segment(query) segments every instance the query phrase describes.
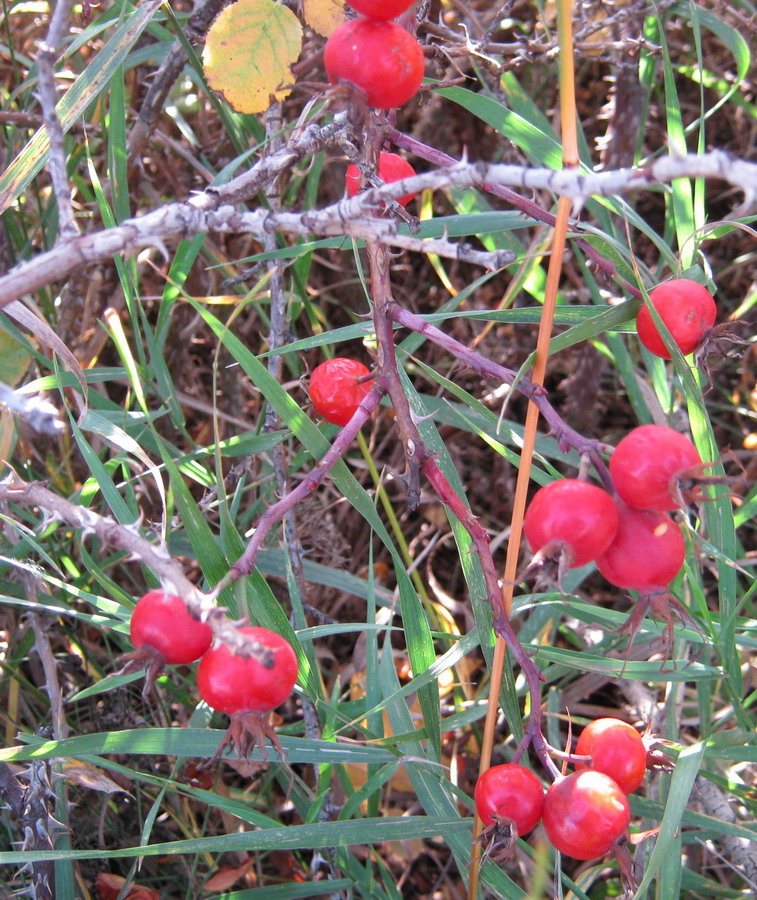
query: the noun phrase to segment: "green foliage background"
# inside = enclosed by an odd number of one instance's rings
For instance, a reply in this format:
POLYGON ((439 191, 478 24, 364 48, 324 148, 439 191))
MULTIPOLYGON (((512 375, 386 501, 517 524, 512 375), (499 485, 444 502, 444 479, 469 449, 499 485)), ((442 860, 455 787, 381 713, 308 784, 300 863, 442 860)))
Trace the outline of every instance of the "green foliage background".
MULTIPOLYGON (((260 556, 255 573, 220 596, 229 613, 282 631, 298 646, 304 663, 298 691, 278 727, 291 771, 275 762, 253 780, 224 765, 208 785, 185 780, 185 762, 213 755, 224 723, 197 700, 190 667, 163 676, 152 706, 143 705, 133 676, 111 677, 128 642, 129 610, 156 577, 131 558, 35 510, 11 503, 1 508, 0 612, 5 763, 51 760, 64 777, 57 782, 55 851, 19 851, 14 817, 4 812, 0 875, 6 891, 24 886, 24 863, 54 858, 59 899, 90 896, 97 871, 116 871, 172 897, 197 897, 207 875, 249 853, 256 858, 258 885, 209 891, 207 897, 241 900, 335 895, 371 898, 427 896, 402 870, 422 849, 440 865, 439 897, 461 897, 470 854, 471 792, 488 688, 486 665, 492 642, 480 571, 466 531, 456 522, 408 514, 396 477, 402 462, 391 445, 393 421, 384 406, 310 507, 298 512, 307 594, 292 569, 295 549, 278 533, 260 556), (64 703, 65 735, 51 741, 35 733, 51 716, 35 638, 41 628, 51 641, 64 703), (449 584, 431 584, 421 557, 415 578, 407 565, 427 546, 430 520, 451 561, 441 568, 449 584), (114 780, 94 786, 64 774, 67 760, 79 760, 114 780), (328 553, 331 527, 361 556, 328 553), (293 851, 282 884, 275 852, 293 851), (453 688, 440 696, 439 681, 451 669, 453 688), (359 641, 361 671, 347 665, 359 641), (413 841, 410 861, 396 847, 413 841), (441 601, 456 592, 451 616, 441 601)), ((283 447, 292 482, 305 476, 337 432, 314 418, 300 379, 325 355, 366 355, 372 338, 359 242, 278 239, 275 250, 245 238, 196 235, 169 249, 100 266, 37 293, 33 304, 82 366, 78 371, 0 312, 0 337, 26 353, 25 392, 45 391, 60 407, 69 427, 61 440, 43 440, 7 417, 0 421, 7 463, 26 480, 45 480, 58 495, 166 542, 198 584, 209 589, 227 573, 265 507, 276 499, 272 450, 283 447), (270 262, 283 259, 288 343, 280 382, 269 372, 270 262), (274 432, 265 428, 266 402, 281 420, 274 432), (253 265, 245 281, 223 283, 253 265)), ((645 793, 631 798, 635 831, 660 830, 634 850, 642 876, 635 897, 737 897, 754 888, 743 862, 721 869, 718 853, 730 854, 727 838, 755 841, 754 594, 754 468, 748 459, 736 504, 721 486, 715 500, 685 514, 688 561, 672 588, 699 626, 677 628, 672 662, 653 656, 663 625, 645 618, 635 644, 650 653, 624 659, 627 598, 609 592, 590 566, 569 573, 562 593, 519 586, 513 616, 544 673, 545 730, 557 747, 567 735, 564 693, 584 678, 595 675, 594 709, 640 721, 630 697, 643 697, 675 769, 651 775, 645 793), (697 778, 716 784, 734 814, 732 821, 698 807, 697 778)), ((84 230, 106 227, 210 184, 222 184, 266 149, 265 118, 235 114, 207 90, 196 50, 191 51, 151 142, 136 163, 128 163, 127 141, 144 88, 188 21, 187 8, 116 1, 81 19, 66 39, 59 65, 69 83, 59 104, 77 216, 84 230)), ((754 354, 716 366, 713 385, 681 355, 668 365, 639 348, 632 331, 636 302, 601 280, 575 243, 556 319, 554 397, 563 396, 560 361, 588 343, 603 362, 601 382, 585 392, 602 404, 594 436, 612 443, 634 424, 664 420, 690 432, 713 473, 741 474, 722 450, 754 446, 754 354)), ((729 118, 755 128, 754 8, 745 0, 731 4, 629 5, 639 49, 634 75, 644 110, 632 161, 726 145, 729 118)), ((423 236, 444 234, 515 252, 519 262, 495 277, 438 259, 397 258, 397 299, 466 341, 494 323, 484 350, 526 361, 543 297, 545 266, 537 224, 475 189, 455 189, 419 200, 423 236), (495 308, 505 285, 518 305, 495 308)), ((757 293, 753 216, 731 217, 732 200, 702 181, 679 180, 655 193, 589 200, 576 229, 630 280, 646 286, 680 273, 718 286, 720 317, 752 320, 757 293)), ((483 401, 489 390, 418 336, 397 334, 408 397, 445 474, 500 543, 506 529, 508 497, 497 495, 518 465, 523 406, 483 401), (475 467, 484 457, 499 479, 492 487, 475 467)), ((480 141, 492 159, 560 167, 560 143, 553 126, 555 65, 550 53, 534 51, 534 63, 495 70, 474 55, 462 62, 467 79, 399 112, 399 129, 424 133, 424 116, 444 117, 480 141)), ((45 131, 6 115, 0 194, 4 265, 32 258, 57 240, 57 214, 45 171, 45 131)), ((587 899, 619 895, 617 866, 562 863, 538 836, 519 845, 517 866, 484 862, 480 875, 488 897, 533 898, 555 895, 587 899)), ((38 4, 3 2, 0 58, 2 105, 7 113, 37 117, 35 41, 43 35, 44 11, 38 4)), ((599 106, 618 67, 601 34, 598 56, 579 43, 583 164, 596 163, 599 106)), ((289 209, 315 208, 340 196, 343 161, 321 153, 286 179, 282 203, 289 209)), ((498 755, 506 759, 522 729, 526 684, 509 670, 502 691, 498 755)), ((542 433, 532 479, 540 484, 576 468, 579 460, 542 433)), ((549 39, 534 3, 514 4, 505 40, 549 39)), ((332 115, 324 98, 306 109, 296 92, 284 107, 280 141, 292 134, 299 118, 332 115)), ((445 4, 444 11, 473 28, 488 4, 445 4)), ((588 35, 598 4, 575 10, 588 35)), ((748 138, 734 135, 729 150, 748 156, 748 138)), ((577 726, 590 715, 589 705, 571 716, 577 726)), ((323 44, 311 35, 303 59, 323 44)), ((439 150, 453 138, 439 125, 439 150)))

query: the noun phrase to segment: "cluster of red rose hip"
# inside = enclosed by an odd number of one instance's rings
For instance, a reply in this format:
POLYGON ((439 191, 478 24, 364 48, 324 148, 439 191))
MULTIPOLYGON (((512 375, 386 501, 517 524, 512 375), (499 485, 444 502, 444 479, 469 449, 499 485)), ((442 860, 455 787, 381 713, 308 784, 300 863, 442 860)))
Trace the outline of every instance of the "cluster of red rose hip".
POLYGON ((630 822, 630 809, 627 796, 642 784, 647 764, 647 753, 641 735, 630 725, 616 718, 603 718, 591 722, 582 732, 575 748, 575 755, 589 758, 588 764, 576 764, 574 774, 557 778, 545 792, 540 780, 531 770, 519 764, 508 763, 491 767, 478 779, 474 793, 476 810, 494 847, 502 842, 506 855, 515 838, 529 833, 542 820, 548 839, 558 851, 581 861, 604 856, 627 830, 630 822))
MULTIPOLYGON (((680 572, 686 548, 680 528, 667 514, 699 496, 695 485, 703 467, 698 451, 687 437, 666 426, 642 425, 623 438, 610 456, 609 471, 615 495, 581 479, 559 479, 537 490, 524 517, 524 534, 537 555, 556 556, 565 567, 577 567, 594 560, 600 572, 615 586, 651 594, 662 590, 680 572)), ((629 826, 630 812, 626 796, 641 784, 646 766, 646 750, 637 731, 617 719, 600 719, 585 728, 574 752, 591 758, 590 767, 578 766, 575 774, 557 779, 546 792, 532 771, 516 763, 492 767, 478 780, 475 791, 476 808, 484 824, 494 830, 497 824, 507 824, 511 835, 525 835, 542 819, 549 840, 561 852, 578 859, 592 859, 606 854, 629 826)), ((675 279, 657 286, 649 294, 650 304, 670 335, 664 339, 646 305, 637 316, 637 331, 644 346, 659 357, 671 358, 667 341, 672 340, 685 355, 693 352, 704 342, 715 320, 715 302, 705 287, 687 279, 675 279)), ((328 421, 344 427, 372 387, 369 369, 357 360, 336 357, 321 364, 311 373, 310 394, 315 410, 328 421)))
POLYGON ((424 57, 421 45, 405 28, 392 20, 401 15, 413 4, 414 0, 349 0, 349 6, 362 15, 339 26, 329 37, 324 48, 324 63, 330 82, 350 84, 362 93, 368 106, 383 109, 390 109, 406 103, 419 90, 424 74, 424 57))
MULTIPOLYGON (((579 567, 593 561, 606 579, 619 588, 649 593, 663 589, 676 577, 684 562, 685 544, 681 529, 667 514, 698 498, 695 486, 704 465, 693 443, 684 435, 667 426, 645 425, 634 429, 621 440, 610 458, 609 471, 616 496, 585 480, 565 478, 554 481, 536 491, 524 518, 524 534, 540 560, 558 559, 561 568, 579 567)), ((650 302, 681 352, 689 354, 704 341, 715 320, 715 301, 703 286, 687 279, 675 279, 656 286, 649 294, 650 302)), ((318 365, 310 379, 310 395, 316 411, 329 422, 345 426, 372 387, 369 370, 359 361, 338 357, 318 365)), ((646 305, 638 312, 637 329, 641 342, 653 353, 669 359, 670 353, 646 305)))
MULTIPOLYGON (((536 492, 525 514, 524 533, 535 553, 560 555, 564 566, 577 567, 593 560, 607 581, 620 588, 649 593, 664 589, 680 571, 685 557, 685 544, 680 528, 667 514, 700 497, 696 485, 704 467, 695 446, 686 436, 666 426, 644 425, 634 429, 621 440, 610 457, 609 470, 616 497, 588 482, 576 479, 555 480, 536 492)), ((701 346, 715 320, 715 301, 702 285, 687 279, 675 279, 657 286, 649 294, 650 304, 667 328, 672 340, 685 355, 701 346)), ((655 355, 670 359, 670 353, 649 309, 644 305, 637 316, 637 332, 644 346, 655 355)))
POLYGON ((258 653, 254 656, 236 655, 222 642, 213 646, 213 633, 210 627, 192 616, 182 598, 161 590, 152 590, 140 598, 132 613, 129 632, 136 652, 126 655, 125 660, 145 668, 154 675, 165 665, 185 665, 200 660, 197 672, 197 685, 200 696, 213 709, 233 716, 253 713, 264 715, 285 701, 292 693, 298 674, 298 661, 292 646, 280 635, 265 628, 249 626, 239 628, 239 632, 257 645, 258 653))

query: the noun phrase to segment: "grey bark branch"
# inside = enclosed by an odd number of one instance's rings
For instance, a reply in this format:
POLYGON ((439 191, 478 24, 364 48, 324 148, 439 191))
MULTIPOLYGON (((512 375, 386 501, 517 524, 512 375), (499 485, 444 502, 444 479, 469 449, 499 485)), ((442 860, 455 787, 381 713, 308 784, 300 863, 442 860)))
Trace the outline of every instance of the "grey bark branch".
POLYGON ((102 542, 131 554, 160 578, 164 589, 181 596, 192 614, 209 625, 217 638, 225 643, 238 655, 257 656, 259 645, 240 633, 223 608, 216 605, 215 599, 218 589, 211 594, 202 593, 186 576, 180 564, 168 552, 165 546, 150 541, 139 532, 138 525, 123 525, 86 507, 79 506, 54 493, 38 482, 27 482, 11 474, 0 482, 0 503, 17 503, 27 507, 37 507, 45 512, 47 521, 56 519, 81 530, 81 540, 92 534, 96 535, 102 542))
POLYGON ((43 434, 54 437, 62 433, 65 429, 65 424, 60 417, 58 409, 51 403, 38 395, 26 396, 14 390, 4 383, 0 381, 0 404, 5 406, 27 422, 33 429, 43 434))
POLYGON ((39 77, 39 86, 38 93, 43 119, 49 138, 50 146, 48 167, 58 209, 60 241, 65 242, 79 233, 74 217, 71 199, 71 187, 68 179, 64 145, 64 136, 62 127, 56 111, 57 96, 54 67, 73 0, 56 0, 53 7, 46 39, 40 43, 37 58, 39 77))
MULTIPOLYGON (((738 871, 753 891, 757 891, 757 850, 752 842, 747 839, 724 833, 717 842, 722 845, 724 856, 738 871)), ((698 776, 696 784, 699 799, 706 814, 714 817, 730 824, 736 824, 738 820, 735 813, 726 796, 713 782, 702 776, 698 776)))
POLYGON ((175 237, 187 238, 204 231, 249 233, 262 237, 273 231, 299 235, 352 237, 379 241, 389 246, 465 260, 493 271, 512 262, 512 254, 483 252, 445 239, 420 239, 407 234, 396 221, 366 216, 387 199, 427 189, 439 189, 454 185, 510 184, 525 190, 541 190, 574 198, 578 208, 588 196, 620 194, 664 184, 681 177, 721 179, 742 191, 747 205, 757 196, 757 163, 737 159, 720 150, 700 156, 666 157, 642 167, 597 173, 535 169, 509 165, 461 164, 368 190, 354 198, 342 200, 323 209, 301 213, 273 213, 265 210, 239 211, 235 205, 250 197, 298 160, 343 137, 344 121, 338 119, 322 129, 311 125, 280 152, 267 157, 224 186, 208 189, 183 202, 171 203, 141 217, 126 220, 122 225, 89 235, 78 236, 14 268, 0 280, 0 306, 63 278, 80 266, 153 247, 164 249, 164 242, 175 237))
MULTIPOLYGON (((132 164, 141 153, 150 135, 155 122, 165 108, 165 102, 174 84, 180 75, 187 60, 187 54, 183 45, 177 40, 153 77, 140 109, 138 117, 129 135, 127 144, 129 160, 132 164)), ((225 0, 209 0, 197 8, 190 18, 184 31, 188 40, 195 41, 204 36, 214 19, 225 4, 225 0)))

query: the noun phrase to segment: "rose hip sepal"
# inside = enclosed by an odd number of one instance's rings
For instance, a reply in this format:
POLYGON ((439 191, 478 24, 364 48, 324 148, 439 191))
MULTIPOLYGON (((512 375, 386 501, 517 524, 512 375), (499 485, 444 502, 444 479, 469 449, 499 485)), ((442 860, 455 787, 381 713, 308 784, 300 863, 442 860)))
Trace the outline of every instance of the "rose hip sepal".
POLYGON ((180 596, 159 589, 148 592, 139 599, 132 612, 130 623, 130 635, 135 651, 122 655, 121 660, 124 664, 117 674, 122 675, 145 668, 144 696, 148 698, 156 680, 166 664, 175 665, 189 664, 200 658, 211 645, 213 634, 209 626, 191 615, 184 601, 180 596))
POLYGON ((590 769, 585 769, 568 776, 559 778, 547 790, 544 802, 542 821, 549 840, 559 852, 578 860, 589 860, 604 856, 627 830, 630 822, 630 808, 626 796, 616 782, 606 774, 590 769))
MULTIPOLYGON (((665 586, 640 592, 638 599, 626 621, 618 630, 618 634, 627 634, 629 650, 648 613, 656 620, 662 620, 665 624, 661 639, 663 657, 667 659, 674 647, 674 618, 698 634, 702 634, 700 626, 685 606, 665 586)), ((689 665, 697 659, 706 643, 704 638, 699 647, 690 657, 686 664, 689 665)), ((664 663, 660 670, 662 673, 675 670, 675 663, 669 669, 664 663)))
POLYGON ((239 756, 248 757, 256 745, 260 747, 262 758, 266 759, 264 740, 267 735, 281 757, 282 749, 278 738, 264 716, 287 699, 292 693, 298 674, 298 660, 292 645, 278 634, 262 627, 246 626, 238 630, 249 640, 251 656, 236 654, 225 644, 218 644, 210 648, 201 659, 197 674, 197 684, 200 695, 210 707, 231 716, 231 724, 214 757, 219 758, 227 747, 234 745, 239 756))

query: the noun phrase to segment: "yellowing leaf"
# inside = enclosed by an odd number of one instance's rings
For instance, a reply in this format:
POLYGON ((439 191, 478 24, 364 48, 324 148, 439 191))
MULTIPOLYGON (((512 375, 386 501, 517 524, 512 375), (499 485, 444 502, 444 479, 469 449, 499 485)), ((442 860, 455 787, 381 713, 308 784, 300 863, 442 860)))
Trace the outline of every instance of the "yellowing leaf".
POLYGON ((203 53, 205 72, 210 86, 221 93, 236 111, 251 114, 264 111, 269 107, 271 95, 277 100, 287 97, 291 90, 285 86, 292 82, 291 66, 299 56, 302 39, 302 27, 294 14, 284 6, 269 0, 238 0, 221 12, 209 31, 203 53))
POLYGON ((93 765, 79 760, 69 760, 63 763, 63 773, 68 781, 82 787, 102 792, 107 794, 119 792, 132 796, 124 787, 116 783, 100 769, 93 765))
POLYGON ((0 380, 12 387, 16 386, 25 373, 31 360, 31 355, 28 350, 7 332, 0 330, 0 380))
POLYGON ((3 408, 0 411, 0 477, 4 477, 8 474, 6 473, 4 463, 10 459, 15 445, 16 432, 14 415, 10 410, 3 408))
POLYGON ((303 0, 303 15, 306 22, 314 31, 325 37, 329 37, 336 28, 347 20, 344 4, 343 0, 303 0))

